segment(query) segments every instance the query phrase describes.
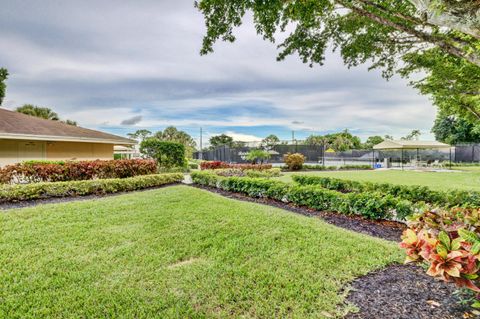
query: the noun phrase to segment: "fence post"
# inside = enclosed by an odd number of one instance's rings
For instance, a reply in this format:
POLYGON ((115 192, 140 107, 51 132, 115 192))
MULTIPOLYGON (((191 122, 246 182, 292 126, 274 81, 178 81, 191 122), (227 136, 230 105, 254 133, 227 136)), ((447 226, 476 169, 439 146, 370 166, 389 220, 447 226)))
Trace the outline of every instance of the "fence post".
POLYGON ((323 167, 324 167, 326 166, 325 161, 325 145, 323 142, 322 147, 322 159, 323 167))

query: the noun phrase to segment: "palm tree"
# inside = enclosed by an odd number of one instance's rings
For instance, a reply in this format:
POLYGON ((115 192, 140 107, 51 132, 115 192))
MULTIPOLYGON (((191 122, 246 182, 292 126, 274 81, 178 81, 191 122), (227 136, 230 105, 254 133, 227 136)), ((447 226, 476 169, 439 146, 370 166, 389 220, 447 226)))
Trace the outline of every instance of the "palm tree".
POLYGON ((58 114, 49 108, 45 107, 41 107, 29 104, 26 104, 18 108, 17 107, 15 111, 21 113, 45 119, 58 121, 60 119, 59 118, 58 114))

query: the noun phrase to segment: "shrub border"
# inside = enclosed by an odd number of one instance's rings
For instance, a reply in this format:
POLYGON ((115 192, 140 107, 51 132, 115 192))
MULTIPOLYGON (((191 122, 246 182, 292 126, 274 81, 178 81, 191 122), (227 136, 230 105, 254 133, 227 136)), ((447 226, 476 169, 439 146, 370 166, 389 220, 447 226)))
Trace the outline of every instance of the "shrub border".
POLYGON ((16 185, 7 185, 0 187, 0 203, 7 203, 43 199, 65 197, 73 197, 91 195, 100 195, 137 190, 177 183, 183 181, 183 174, 179 173, 172 173, 170 174, 161 174, 147 175, 118 179, 106 179, 62 182, 46 182, 30 184, 16 185))
POLYGON ((388 183, 381 183, 357 181, 351 180, 328 177, 301 175, 293 175, 292 180, 302 186, 311 185, 317 185, 331 190, 335 190, 343 192, 380 192, 387 194, 416 203, 424 202, 448 208, 458 206, 475 208, 480 206, 480 192, 476 191, 465 191, 459 190, 439 191, 433 190, 426 186, 408 185, 400 185, 388 183))
POLYGON ((368 219, 379 220, 377 219, 404 220, 408 216, 417 211, 419 207, 406 200, 398 199, 391 195, 384 195, 378 192, 351 193, 345 194, 336 191, 323 188, 316 185, 302 186, 269 179, 241 177, 224 177, 208 172, 192 172, 192 180, 195 184, 217 188, 227 191, 242 193, 251 197, 261 197, 307 207, 323 211, 331 211, 349 215, 358 215, 368 219))

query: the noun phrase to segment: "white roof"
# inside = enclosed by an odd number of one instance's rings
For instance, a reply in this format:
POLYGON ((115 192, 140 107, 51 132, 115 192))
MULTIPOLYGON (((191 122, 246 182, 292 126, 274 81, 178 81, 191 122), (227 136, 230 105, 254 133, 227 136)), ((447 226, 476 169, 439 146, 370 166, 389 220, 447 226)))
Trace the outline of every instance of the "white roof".
POLYGON ((386 140, 374 146, 373 149, 377 150, 388 149, 431 149, 450 148, 450 145, 436 141, 428 141, 406 140, 386 140))

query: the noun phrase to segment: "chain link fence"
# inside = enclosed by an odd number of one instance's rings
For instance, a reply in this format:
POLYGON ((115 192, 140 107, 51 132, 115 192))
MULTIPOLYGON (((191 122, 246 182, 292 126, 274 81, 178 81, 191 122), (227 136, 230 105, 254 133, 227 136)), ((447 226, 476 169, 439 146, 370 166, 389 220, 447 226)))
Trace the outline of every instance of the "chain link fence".
POLYGON ((326 150, 323 145, 312 145, 289 143, 284 143, 268 147, 263 146, 259 143, 245 143, 237 147, 221 146, 214 149, 206 150, 194 154, 194 159, 201 159, 211 161, 220 161, 232 163, 249 163, 246 157, 249 152, 254 149, 262 148, 270 153, 270 158, 267 162, 276 165, 280 165, 284 163, 283 158, 285 154, 292 153, 300 153, 305 156, 307 164, 319 164, 327 166, 362 165, 375 165, 383 167, 399 167, 440 165, 450 161, 459 163, 464 162, 480 162, 480 144, 458 145, 450 149, 430 150, 386 150, 382 151, 364 150, 352 150, 340 152, 333 152, 326 150))
POLYGON ((453 160, 460 163, 463 162, 480 162, 480 144, 464 144, 462 145, 457 145, 455 148, 455 152, 453 160))

